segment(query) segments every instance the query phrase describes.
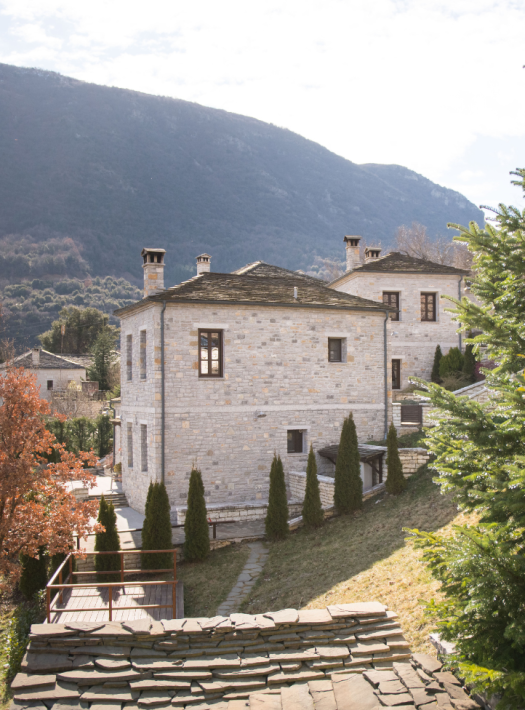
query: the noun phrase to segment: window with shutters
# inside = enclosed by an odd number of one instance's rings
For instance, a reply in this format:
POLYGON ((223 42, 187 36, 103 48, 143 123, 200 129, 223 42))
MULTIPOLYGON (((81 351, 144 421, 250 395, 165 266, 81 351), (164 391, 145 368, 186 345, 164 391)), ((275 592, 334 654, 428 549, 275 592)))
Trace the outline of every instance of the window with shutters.
POLYGON ((147 425, 141 424, 140 428, 141 432, 141 472, 148 472, 148 453, 147 430, 147 425))
POLYGON ((386 305, 396 309, 395 313, 393 312, 390 313, 390 320, 395 321, 400 321, 399 300, 399 292, 383 292, 383 303, 386 305))
POLYGON ((427 321, 425 322, 433 321, 437 321, 436 312, 436 293, 421 293, 421 321, 427 321))
POLYGON ((343 338, 328 338, 328 362, 343 362, 343 338))
POLYGON ((146 379, 147 373, 147 334, 145 329, 140 332, 140 379, 142 380, 146 379))
POLYGON ((133 356, 132 348, 133 342, 132 344, 133 337, 130 333, 126 338, 126 365, 127 381, 132 381, 133 368, 132 367, 132 354, 133 356))
POLYGON ((223 377, 223 332, 220 330, 199 330, 199 377, 208 378, 219 377, 223 377))
POLYGON ((131 422, 127 422, 127 462, 128 468, 133 468, 133 426, 131 422))
POLYGON ((305 439, 303 430, 287 430, 287 453, 304 453, 304 439, 305 439))
POLYGON ((401 389, 401 359, 394 359, 390 362, 392 362, 392 389, 397 390, 401 389))
POLYGON ((423 411, 421 406, 412 404, 413 405, 401 405, 401 424, 404 425, 421 426, 423 422, 423 411))

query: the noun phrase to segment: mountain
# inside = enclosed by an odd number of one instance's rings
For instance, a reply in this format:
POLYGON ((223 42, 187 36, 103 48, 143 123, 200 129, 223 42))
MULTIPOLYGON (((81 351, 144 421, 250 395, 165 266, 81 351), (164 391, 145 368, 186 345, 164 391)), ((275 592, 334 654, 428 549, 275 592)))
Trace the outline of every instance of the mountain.
POLYGON ((0 65, 0 286, 36 276, 48 278, 114 276, 141 283, 140 251, 143 246, 166 247, 166 285, 195 274, 195 257, 204 251, 212 255, 212 271, 230 271, 258 258, 294 269, 309 267, 316 255, 343 257, 343 235, 361 234, 369 241, 390 245, 397 226, 417 221, 427 226, 430 234, 444 234, 447 222, 483 221, 483 213, 459 193, 439 186, 408 169, 397 165, 357 165, 290 131, 254 119, 180 100, 85 83, 51 72, 0 65), (23 243, 48 249, 47 268, 37 259, 26 277, 23 243))

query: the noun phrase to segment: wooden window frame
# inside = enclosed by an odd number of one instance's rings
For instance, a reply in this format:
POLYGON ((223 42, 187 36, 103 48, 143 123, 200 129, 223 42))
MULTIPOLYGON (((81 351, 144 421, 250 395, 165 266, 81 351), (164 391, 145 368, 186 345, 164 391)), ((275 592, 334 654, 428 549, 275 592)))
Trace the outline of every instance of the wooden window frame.
POLYGON ((395 321, 400 321, 400 293, 398 292, 384 291, 382 295, 383 299, 383 304, 386 305, 391 306, 391 303, 385 301, 385 296, 389 297, 388 300, 389 301, 391 297, 395 297, 396 306, 395 304, 396 312, 389 314, 390 320, 395 321))
POLYGON ((287 454, 305 454, 305 430, 299 429, 287 429, 287 454), (299 434, 301 438, 301 451, 295 450, 296 445, 299 434), (294 447, 294 450, 290 450, 290 442, 292 442, 292 446, 294 447))
POLYGON ((434 292, 421 292, 420 296, 421 306, 421 322, 437 322, 437 294, 434 292), (430 299, 431 299, 433 312, 433 318, 427 317, 429 312, 428 305, 430 299))
POLYGON ((223 336, 223 330, 218 328, 217 329, 209 328, 198 329, 198 372, 199 378, 206 379, 212 379, 223 378, 224 366, 224 360, 223 345, 224 341, 223 336), (218 333, 219 338, 218 357, 219 368, 219 373, 201 373, 201 365, 202 361, 201 354, 202 349, 201 344, 201 334, 207 334, 208 342, 208 363, 211 363, 211 356, 210 333, 218 333))
POLYGON ((52 391, 54 388, 54 380, 47 380, 47 389, 48 391, 52 391))
POLYGON ((401 359, 395 358, 391 360, 392 390, 401 390, 401 359), (394 372, 397 367, 397 386, 395 386, 395 379, 394 372))
POLYGON ((421 405, 417 404, 411 404, 409 405, 401 404, 401 426, 417 426, 419 427, 423 425, 423 409, 421 405))
POLYGON ((328 337, 328 362, 333 363, 340 363, 344 361, 344 338, 336 338, 328 337), (332 342, 338 342, 340 350, 339 355, 339 359, 331 359, 331 349, 330 347, 332 342))

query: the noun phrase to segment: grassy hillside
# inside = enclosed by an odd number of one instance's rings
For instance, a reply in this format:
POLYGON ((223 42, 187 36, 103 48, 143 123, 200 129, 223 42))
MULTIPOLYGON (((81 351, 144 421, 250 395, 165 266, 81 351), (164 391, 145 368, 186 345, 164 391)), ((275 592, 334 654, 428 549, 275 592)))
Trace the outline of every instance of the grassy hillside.
POLYGON ((384 603, 399 614, 401 623, 413 651, 433 652, 428 636, 432 628, 432 619, 425 617, 422 602, 439 595, 439 585, 431 578, 402 528, 406 527, 424 530, 450 529, 451 524, 466 520, 449 497, 442 496, 426 467, 410 478, 407 490, 399 498, 385 494, 366 502, 362 512, 354 516, 344 516, 333 520, 317 531, 310 532, 302 528, 283 542, 272 544, 264 572, 243 606, 243 612, 252 613, 288 608, 319 608, 330 604, 374 600, 384 603))
MULTIPOLYGON (((68 276, 81 276, 82 269, 93 276, 120 276, 138 284, 141 279, 140 249, 145 245, 168 248, 166 280, 168 286, 195 273, 195 256, 205 251, 213 256, 212 269, 226 272, 259 258, 293 269, 309 267, 316 255, 343 257, 343 234, 358 234, 387 246, 399 225, 417 221, 428 226, 430 234, 444 233, 448 221, 466 223, 472 219, 483 221, 482 212, 460 194, 437 185, 402 166, 357 165, 290 131, 249 118, 175 99, 89 84, 38 69, 24 69, 2 64, 0 68, 0 237, 10 237, 9 248, 26 238, 38 242, 72 239, 80 259, 72 259, 68 276)), ((12 281, 13 271, 23 267, 9 256, 0 261, 0 280, 12 281)), ((61 260, 49 266, 62 269, 61 260)))

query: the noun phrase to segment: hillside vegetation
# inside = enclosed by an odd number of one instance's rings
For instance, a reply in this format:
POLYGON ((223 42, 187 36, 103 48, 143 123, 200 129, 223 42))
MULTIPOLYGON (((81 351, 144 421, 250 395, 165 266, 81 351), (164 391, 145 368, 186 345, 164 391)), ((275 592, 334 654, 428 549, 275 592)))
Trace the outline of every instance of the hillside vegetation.
POLYGON ((427 226, 431 235, 445 232, 447 221, 466 223, 472 219, 483 222, 483 213, 458 193, 439 186, 412 171, 397 165, 357 165, 290 131, 257 120, 183 101, 85 83, 45 71, 0 65, 0 152, 3 160, 0 175, 0 240, 3 236, 0 283, 52 275, 74 277, 113 275, 139 284, 142 278, 140 252, 143 245, 167 248, 166 285, 170 285, 195 274, 195 257, 204 251, 213 255, 212 269, 226 272, 259 258, 293 269, 310 267, 316 255, 343 257, 343 234, 361 234, 368 240, 389 245, 398 226, 416 221, 427 226))

